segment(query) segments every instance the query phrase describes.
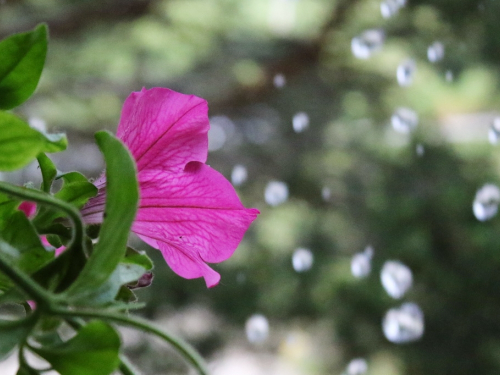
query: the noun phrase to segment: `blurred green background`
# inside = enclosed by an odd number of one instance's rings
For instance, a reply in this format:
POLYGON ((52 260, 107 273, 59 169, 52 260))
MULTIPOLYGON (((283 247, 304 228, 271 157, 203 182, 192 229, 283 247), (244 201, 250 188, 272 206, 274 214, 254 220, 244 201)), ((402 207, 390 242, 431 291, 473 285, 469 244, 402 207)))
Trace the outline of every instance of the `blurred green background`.
MULTIPOLYGON (((95 178, 103 167, 97 148, 91 144, 93 131, 104 128, 115 131, 123 101, 130 92, 159 85, 208 99, 211 121, 209 164, 230 179, 234 165, 244 165, 249 179, 236 188, 245 205, 262 210, 232 259, 213 267, 223 275, 221 285, 207 291, 203 280, 184 280, 169 270, 158 251, 148 250, 156 265, 154 284, 139 294, 148 306, 140 312, 191 341, 210 362, 215 375, 291 375, 342 374, 353 357, 366 359, 369 375, 500 374, 500 218, 480 222, 473 216, 472 203, 477 190, 486 183, 499 183, 500 150, 488 141, 488 130, 500 111, 500 1, 490 0, 373 0, 0 0, 0 37, 33 28, 39 21, 48 23, 51 36, 46 67, 36 94, 17 111, 34 125, 67 131, 71 148, 55 160, 61 170, 78 169, 95 178), (386 311, 405 302, 416 302, 424 313, 425 331, 420 340, 400 345, 384 338, 382 323, 386 311), (413 285, 400 301, 390 297, 380 283, 380 272, 385 260, 400 260, 413 271, 413 285), (371 28, 385 39, 378 52, 363 60, 353 56, 351 40, 371 28), (398 107, 409 107, 417 113, 420 121, 413 132, 404 135, 391 127, 391 116, 398 107), (261 343, 247 342, 244 323, 255 313, 263 314, 269 321, 269 336, 261 343), (370 275, 356 279, 351 272, 351 258, 370 244, 374 250, 370 275), (267 203, 263 194, 269 181, 284 181, 289 191, 287 202, 274 206, 267 203), (297 273, 292 265, 292 254, 299 247, 310 249, 314 259, 311 269, 297 273), (400 86, 395 73, 399 65, 410 58, 416 64, 411 86, 400 86), (443 60, 429 62, 428 47, 438 40, 445 47, 443 60), (299 111, 307 114, 308 128, 301 132, 294 131, 293 118, 299 111), (381 6, 395 10, 391 17, 383 17, 381 6)), ((147 374, 186 374, 186 366, 165 348, 125 330, 124 339, 133 361, 147 374)), ((20 173, 3 177, 19 182, 37 179, 36 165, 20 173)))

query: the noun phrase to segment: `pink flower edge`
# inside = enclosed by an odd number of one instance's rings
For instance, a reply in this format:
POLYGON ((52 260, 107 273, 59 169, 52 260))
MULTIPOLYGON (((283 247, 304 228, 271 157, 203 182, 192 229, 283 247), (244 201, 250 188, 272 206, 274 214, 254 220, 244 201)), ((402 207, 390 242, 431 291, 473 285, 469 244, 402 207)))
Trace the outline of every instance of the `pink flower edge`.
MULTIPOLYGON (((222 175, 205 164, 208 151, 208 107, 206 101, 193 95, 184 95, 165 88, 154 88, 132 93, 125 101, 117 132, 118 136, 130 150, 137 163, 141 198, 137 215, 132 230, 149 245, 161 251, 166 262, 174 272, 187 279, 204 277, 207 287, 213 287, 219 283, 221 276, 206 263, 219 263, 229 258, 234 252, 251 223, 260 212, 255 209, 248 209, 243 206, 233 187, 222 175)), ((105 178, 101 177, 96 183, 100 193, 81 210, 86 223, 101 223, 105 200, 105 178)))

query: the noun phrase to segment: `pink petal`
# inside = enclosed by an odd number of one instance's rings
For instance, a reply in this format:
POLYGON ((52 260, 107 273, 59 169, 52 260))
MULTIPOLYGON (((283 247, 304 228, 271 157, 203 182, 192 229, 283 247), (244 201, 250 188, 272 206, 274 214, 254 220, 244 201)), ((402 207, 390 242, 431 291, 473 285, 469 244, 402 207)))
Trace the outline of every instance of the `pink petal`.
POLYGON ((85 206, 81 209, 81 213, 85 223, 90 224, 98 224, 102 223, 103 219, 103 211, 104 213, 106 195, 105 194, 106 178, 104 173, 97 179, 93 183, 98 189, 98 194, 94 197, 89 200, 85 206))
MULTIPOLYGON (((44 247, 48 247, 52 248, 54 247, 50 244, 45 235, 41 235, 40 238, 42 245, 44 245, 44 247)), ((61 246, 61 247, 55 249, 55 255, 56 257, 66 250, 66 248, 65 246, 61 246)))
POLYGON ((186 244, 173 242, 167 243, 159 243, 159 248, 170 268, 180 276, 189 279, 204 277, 207 287, 210 288, 216 286, 220 280, 220 274, 215 271, 211 268, 201 259, 192 257, 193 254, 196 254, 196 249, 188 250, 188 246, 186 244))
POLYGON ((87 224, 99 224, 103 222, 103 212, 104 212, 106 196, 104 188, 100 188, 98 194, 98 195, 90 199, 84 207, 80 211, 84 222, 87 224))
MULTIPOLYGON (((231 184, 221 175, 204 164, 207 158, 209 121, 206 101, 197 97, 180 94, 167 89, 155 88, 130 94, 124 105, 117 135, 127 145, 137 162, 141 198, 138 212, 132 230, 148 244, 161 251, 168 265, 179 275, 186 278, 204 277, 208 287, 216 286, 221 276, 206 264, 220 262, 230 257, 240 242, 245 232, 259 212, 254 209, 247 209, 242 205, 231 184)), ((105 203, 105 178, 101 177, 95 184, 99 189, 98 195, 90 200, 81 212, 86 223, 93 224, 102 223, 105 203)))
POLYGON ((207 133, 209 128, 208 114, 208 107, 206 101, 193 95, 186 95, 164 88, 154 88, 149 90, 144 89, 140 92, 134 92, 126 100, 123 107, 117 135, 129 148, 136 160, 138 170, 158 168, 164 170, 178 171, 183 170, 185 165, 191 161, 205 162, 207 157, 208 143, 207 133))
POLYGON ((220 276, 206 265, 205 262, 216 263, 226 260, 232 255, 252 221, 257 217, 258 210, 245 208, 241 203, 233 187, 221 174, 204 164, 197 162, 190 162, 182 173, 175 174, 158 171, 142 171, 139 175, 141 190, 141 199, 139 211, 132 229, 136 233, 151 246, 161 250, 169 266, 178 274, 187 278, 205 277, 206 282, 209 287, 217 284, 220 276))
POLYGON ((46 247, 48 246, 52 247, 52 246, 47 239, 45 235, 41 235, 40 238, 41 243, 46 247))
POLYGON ((23 201, 18 207, 19 210, 23 212, 28 218, 32 217, 35 213, 37 208, 36 203, 27 201, 23 201))
POLYGON ((65 246, 61 246, 61 247, 55 249, 55 254, 56 258, 58 256, 66 250, 66 247, 65 246))

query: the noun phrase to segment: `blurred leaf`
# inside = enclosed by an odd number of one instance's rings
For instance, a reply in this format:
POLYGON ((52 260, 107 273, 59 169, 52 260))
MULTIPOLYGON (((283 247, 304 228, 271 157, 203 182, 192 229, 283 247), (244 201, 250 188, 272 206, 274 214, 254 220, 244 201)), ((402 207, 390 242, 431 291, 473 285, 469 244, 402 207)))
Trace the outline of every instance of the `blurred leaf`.
POLYGON ((48 315, 44 315, 39 317, 37 324, 37 329, 34 333, 34 337, 40 342, 44 341, 48 346, 50 341, 52 345, 56 343, 58 344, 63 342, 62 339, 55 337, 51 338, 47 335, 51 332, 55 336, 59 337, 59 333, 55 330, 60 327, 64 320, 57 316, 48 315))
POLYGON ((30 367, 26 364, 21 364, 19 369, 16 375, 40 375, 41 373, 37 370, 30 367))
POLYGON ((37 158, 40 168, 42 175, 43 180, 42 183, 41 188, 44 192, 49 193, 53 182, 57 174, 57 170, 52 160, 47 157, 43 152, 37 156, 37 158))
POLYGON ((24 303, 29 297, 22 290, 17 287, 13 287, 8 290, 2 293, 0 293, 0 304, 9 303, 24 303))
POLYGON ((78 278, 67 293, 74 299, 83 299, 87 294, 91 294, 108 280, 115 270, 125 254, 130 228, 135 217, 139 196, 135 165, 134 161, 127 148, 115 137, 110 132, 103 131, 96 133, 96 140, 104 156, 106 163, 107 195, 104 216, 105 218, 101 228, 99 241, 96 245, 92 254, 78 278))
POLYGON ((126 286, 122 286, 119 291, 115 298, 116 300, 117 301, 121 301, 113 304, 113 308, 122 308, 122 310, 127 310, 131 308, 131 306, 137 306, 138 304, 139 303, 132 304, 129 302, 133 302, 137 301, 137 297, 131 289, 126 286), (120 302, 123 304, 124 305, 120 305, 120 302))
POLYGON ((21 168, 36 158, 36 156, 42 152, 54 152, 63 151, 67 145, 66 135, 60 134, 45 135, 34 129, 13 114, 0 111, 0 170, 6 171, 10 171, 21 168))
POLYGON ((32 336, 40 345, 45 346, 51 346, 60 345, 64 343, 56 329, 61 325, 61 320, 57 318, 50 317, 50 318, 41 319, 41 323, 40 326, 43 331, 39 331, 37 325, 37 330, 32 336))
POLYGON ((0 360, 4 359, 19 343, 23 342, 32 329, 35 323, 35 320, 28 318, 12 321, 1 320, 0 323, 0 360))
POLYGON ((77 335, 63 344, 51 346, 44 346, 40 348, 30 348, 36 353, 49 362, 57 372, 63 375, 108 375, 116 369, 119 363, 119 358, 120 338, 114 329, 109 325, 100 321, 92 321, 78 331, 77 335))
POLYGON ((58 248, 65 245, 61 242, 61 238, 57 235, 52 234, 48 234, 46 237, 46 238, 50 245, 57 249, 58 248))
POLYGON ((86 230, 87 236, 88 236, 93 239, 97 239, 99 237, 100 229, 100 225, 95 224, 93 225, 88 225, 86 230))
POLYGON ((65 133, 49 133, 39 132, 44 137, 45 143, 43 151, 49 153, 53 153, 63 151, 67 148, 67 139, 65 133))
POLYGON ((1 41, 0 42, 0 77, 0 108, 5 109, 10 109, 19 105, 25 101, 33 94, 38 84, 43 68, 47 51, 47 26, 42 24, 38 26, 32 31, 13 35, 1 41))
POLYGON ((53 234, 58 236, 65 241, 66 241, 70 240, 72 236, 71 233, 71 228, 65 226, 59 223, 54 223, 44 228, 43 227, 43 231, 39 231, 39 234, 53 234))
POLYGON ((19 206, 19 201, 15 200, 12 199, 5 195, 0 193, 0 228, 2 228, 11 215, 16 211, 18 204, 19 206))

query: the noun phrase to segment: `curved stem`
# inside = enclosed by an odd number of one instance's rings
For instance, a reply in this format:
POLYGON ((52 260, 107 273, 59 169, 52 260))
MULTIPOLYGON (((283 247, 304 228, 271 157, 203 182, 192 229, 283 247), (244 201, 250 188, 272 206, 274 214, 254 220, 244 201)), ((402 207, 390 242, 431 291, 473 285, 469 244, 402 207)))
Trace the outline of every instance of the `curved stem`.
POLYGON ((65 308, 57 307, 51 307, 51 313, 61 316, 72 317, 77 316, 105 320, 137 328, 159 337, 170 344, 190 363, 195 367, 200 375, 209 375, 208 370, 202 357, 188 344, 182 340, 164 332, 160 328, 156 327, 146 320, 141 318, 127 316, 105 311, 79 310, 69 310, 65 308))
POLYGON ((72 241, 68 247, 69 248, 76 243, 84 244, 83 240, 84 234, 84 226, 79 211, 73 206, 48 194, 37 190, 16 186, 0 181, 0 191, 8 195, 17 197, 23 200, 36 202, 47 205, 64 212, 70 218, 74 225, 72 226, 73 236, 72 241))
POLYGON ((120 355, 120 363, 119 368, 120 372, 124 375, 138 375, 138 373, 125 355, 121 354, 123 355, 120 355))
POLYGON ((28 366, 29 368, 29 366, 24 355, 24 351, 25 345, 21 345, 19 348, 18 353, 18 359, 20 367, 20 368, 28 366))

